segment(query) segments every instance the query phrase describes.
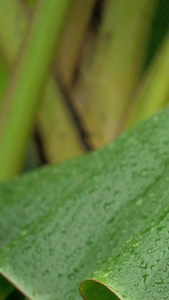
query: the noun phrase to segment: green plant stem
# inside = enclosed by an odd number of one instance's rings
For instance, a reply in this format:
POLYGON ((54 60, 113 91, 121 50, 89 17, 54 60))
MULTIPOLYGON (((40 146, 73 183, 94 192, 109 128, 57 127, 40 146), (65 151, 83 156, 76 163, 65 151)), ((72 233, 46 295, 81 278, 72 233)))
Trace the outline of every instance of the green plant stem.
POLYGON ((34 122, 38 105, 39 95, 42 88, 49 69, 56 45, 58 46, 59 39, 62 27, 71 2, 71 0, 49 0, 51 1, 41 0, 38 4, 37 11, 34 18, 30 32, 20 57, 16 70, 13 75, 5 99, 1 117, 0 146, 0 180, 5 180, 18 174, 22 168, 28 143, 34 122))
POLYGON ((30 19, 29 9, 28 11, 21 1, 15 1, 5 0, 7 1, 0 0, 0 7, 1 5, 0 14, 0 49, 2 53, 9 68, 13 65, 16 59, 17 54, 21 47, 24 37, 25 34, 29 24, 28 19, 29 18, 30 19))
POLYGON ((34 6, 37 1, 38 0, 23 0, 28 3, 31 7, 34 6))
POLYGON ((85 151, 81 142, 79 133, 70 113, 69 109, 65 103, 63 96, 61 92, 57 87, 53 79, 50 77, 47 84, 40 108, 39 108, 37 116, 37 129, 43 144, 43 149, 46 156, 49 162, 55 163, 69 159, 83 154, 85 151))
MULTIPOLYGON (((64 95, 62 94, 55 78, 51 74, 48 80, 47 87, 42 96, 42 103, 39 107, 37 117, 37 125, 43 148, 45 155, 49 163, 57 163, 57 162, 81 155, 84 151, 82 141, 76 125, 72 116, 65 103, 64 95)), ((13 66, 20 50, 21 45, 27 29, 30 18, 30 11, 23 5, 21 5, 20 1, 0 0, 0 48, 4 55, 4 58, 10 70, 12 65, 13 66)), ((63 48, 62 44, 62 35, 59 44, 58 55, 63 48)), ((71 11, 74 7, 74 4, 71 9, 71 11)))
POLYGON ((76 65, 79 59, 79 55, 82 47, 84 47, 83 41, 86 30, 95 4, 96 4, 96 0, 74 0, 74 4, 67 20, 67 25, 63 34, 60 47, 59 46, 58 56, 56 60, 57 68, 61 75, 62 79, 67 87, 70 87, 71 85, 76 65))
POLYGON ((4 61, 1 54, 0 55, 0 104, 1 106, 1 102, 4 95, 5 90, 7 85, 8 79, 8 71, 7 69, 4 61))
POLYGON ((129 117, 126 125, 126 129, 130 128, 136 125, 137 123, 142 121, 150 116, 160 109, 168 102, 169 98, 169 32, 164 42, 151 65, 147 73, 143 82, 139 89, 135 99, 135 104, 130 113, 131 113, 129 117))
POLYGON ((121 117, 127 105, 131 100, 138 85, 143 69, 146 50, 151 24, 152 18, 154 14, 157 2, 153 0, 148 1, 132 0, 109 0, 106 5, 102 24, 98 35, 98 39, 96 43, 95 55, 92 55, 93 60, 90 66, 84 69, 80 80, 78 83, 75 98, 75 105, 77 110, 80 115, 85 127, 90 134, 90 142, 96 149, 104 145, 115 137, 116 137, 121 117))

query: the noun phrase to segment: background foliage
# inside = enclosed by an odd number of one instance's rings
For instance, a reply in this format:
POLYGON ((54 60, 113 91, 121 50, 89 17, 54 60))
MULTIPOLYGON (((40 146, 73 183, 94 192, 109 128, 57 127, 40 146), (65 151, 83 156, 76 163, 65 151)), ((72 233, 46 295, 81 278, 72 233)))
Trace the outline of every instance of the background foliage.
POLYGON ((0 99, 1 103, 0 118, 0 179, 7 182, 0 184, 1 223, 0 244, 0 299, 58 299, 81 299, 78 288, 81 282, 80 292, 86 300, 128 299, 168 299, 168 293, 168 134, 168 108, 113 142, 126 129, 133 127, 160 109, 168 102, 169 88, 169 4, 164 0, 114 0, 97 1, 93 0, 44 0, 36 1, 0 0, 0 99), (57 163, 66 160, 70 160, 56 166, 50 166, 8 181, 7 180, 20 174, 47 164, 57 163))

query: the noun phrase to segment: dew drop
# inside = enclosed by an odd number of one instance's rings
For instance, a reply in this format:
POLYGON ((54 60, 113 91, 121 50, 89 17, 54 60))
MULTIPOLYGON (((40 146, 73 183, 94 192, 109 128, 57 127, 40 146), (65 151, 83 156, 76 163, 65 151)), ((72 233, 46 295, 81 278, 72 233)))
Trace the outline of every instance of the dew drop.
POLYGON ((135 204, 137 205, 135 206, 141 206, 141 205, 143 201, 143 199, 138 199, 140 200, 137 200, 135 204))
POLYGON ((150 254, 155 252, 155 249, 154 248, 150 248, 147 250, 147 254, 150 254))
POLYGON ((68 279, 74 279, 75 278, 75 274, 73 273, 69 273, 71 274, 68 274, 67 278, 68 276, 68 279))
POLYGON ((41 253, 42 251, 42 249, 39 245, 37 248, 36 246, 36 251, 37 253, 41 253))
POLYGON ((110 209, 111 203, 105 203, 104 206, 104 210, 107 211, 110 209))
POLYGON ((156 280, 155 283, 158 284, 162 284, 163 283, 163 279, 158 279, 160 280, 156 280))

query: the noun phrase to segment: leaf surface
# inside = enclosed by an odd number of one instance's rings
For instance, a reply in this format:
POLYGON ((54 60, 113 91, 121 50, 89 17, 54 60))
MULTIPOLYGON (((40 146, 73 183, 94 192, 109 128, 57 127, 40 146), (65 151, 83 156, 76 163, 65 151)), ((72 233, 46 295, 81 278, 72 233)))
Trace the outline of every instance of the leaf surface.
POLYGON ((169 174, 168 170, 169 158, 168 152, 169 146, 168 134, 169 130, 168 108, 137 127, 103 149, 81 158, 62 163, 57 166, 51 166, 0 185, 0 250, 0 272, 29 297, 36 300, 60 299, 81 299, 79 288, 80 282, 88 278, 93 280, 84 281, 81 286, 81 292, 87 300, 96 300, 118 299, 116 295, 121 299, 167 299, 168 279, 168 272, 164 270, 168 261, 167 245, 168 241, 168 192, 169 174), (155 252, 147 253, 152 247, 155 252), (162 279, 162 283, 158 283, 158 279, 162 279), (88 291, 93 292, 92 298, 88 291), (101 284, 94 280, 101 281, 101 284))

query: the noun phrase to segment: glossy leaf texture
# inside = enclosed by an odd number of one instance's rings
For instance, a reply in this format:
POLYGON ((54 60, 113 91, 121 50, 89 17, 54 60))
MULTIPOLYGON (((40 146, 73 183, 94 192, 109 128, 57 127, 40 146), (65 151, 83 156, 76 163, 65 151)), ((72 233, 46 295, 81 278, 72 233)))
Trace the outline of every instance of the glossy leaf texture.
POLYGON ((168 203, 169 187, 169 141, 168 137, 169 127, 169 107, 154 116, 103 149, 86 156, 43 169, 18 178, 9 182, 1 184, 0 189, 0 272, 30 298, 37 300, 62 299, 73 300, 82 299, 78 289, 81 282, 81 293, 86 300, 143 299, 167 299, 169 287, 168 270, 169 257, 168 253, 169 209, 168 203))

